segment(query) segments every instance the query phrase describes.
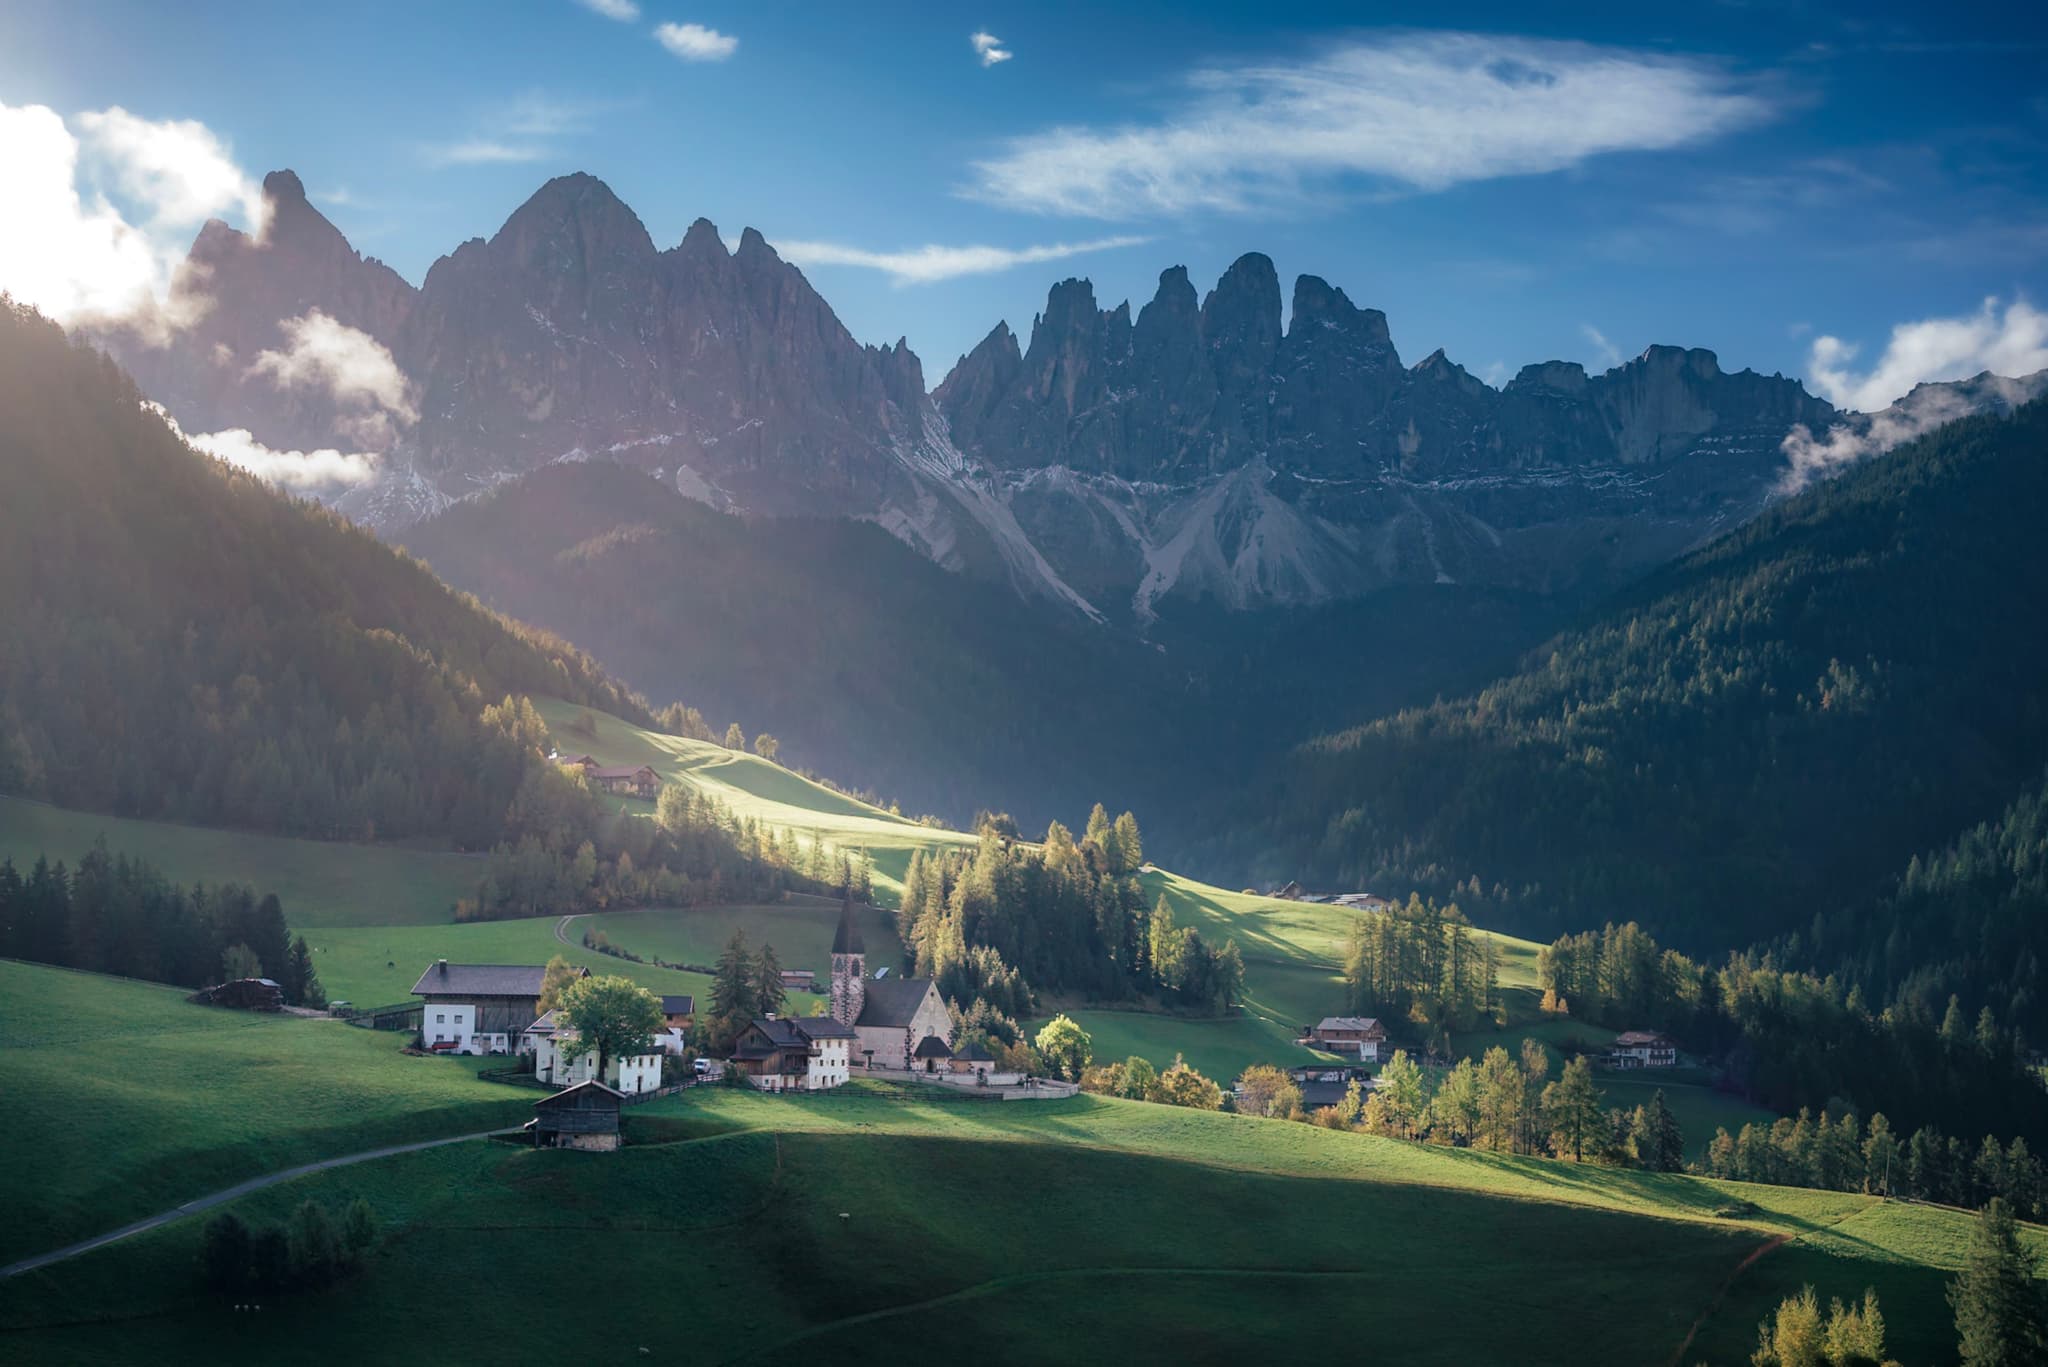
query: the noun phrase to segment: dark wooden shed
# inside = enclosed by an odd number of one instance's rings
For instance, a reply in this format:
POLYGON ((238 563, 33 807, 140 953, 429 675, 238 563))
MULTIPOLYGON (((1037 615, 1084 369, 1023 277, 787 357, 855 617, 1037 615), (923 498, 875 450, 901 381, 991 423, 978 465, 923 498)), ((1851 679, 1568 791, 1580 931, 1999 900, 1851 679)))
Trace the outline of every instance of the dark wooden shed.
POLYGON ((571 1148, 594 1151, 611 1151, 620 1147, 619 1124, 622 1094, 592 1079, 535 1102, 536 1117, 531 1126, 536 1147, 571 1148))
POLYGON ((280 1011, 284 1004, 281 985, 269 978, 248 978, 234 980, 206 988, 192 995, 189 1000, 197 1003, 242 1009, 280 1011))

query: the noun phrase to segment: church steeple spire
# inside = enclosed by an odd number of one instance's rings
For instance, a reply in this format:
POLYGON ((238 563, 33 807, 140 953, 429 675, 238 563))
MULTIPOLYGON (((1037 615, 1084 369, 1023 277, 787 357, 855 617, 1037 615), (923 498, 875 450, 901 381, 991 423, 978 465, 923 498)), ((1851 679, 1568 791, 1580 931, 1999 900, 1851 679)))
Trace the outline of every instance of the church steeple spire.
POLYGON ((850 892, 844 898, 841 914, 832 947, 831 964, 831 1016, 841 1024, 850 1027, 856 1024, 864 1004, 865 990, 865 965, 864 944, 854 916, 854 907, 850 892))

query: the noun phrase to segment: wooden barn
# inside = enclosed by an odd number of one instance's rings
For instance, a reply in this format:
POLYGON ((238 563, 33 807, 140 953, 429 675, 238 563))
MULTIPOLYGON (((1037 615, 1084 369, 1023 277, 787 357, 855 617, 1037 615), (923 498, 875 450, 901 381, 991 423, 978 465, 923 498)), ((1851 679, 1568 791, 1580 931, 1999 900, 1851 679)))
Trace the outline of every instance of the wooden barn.
POLYGON ((615 1151, 620 1145, 619 1126, 622 1094, 594 1079, 568 1088, 535 1102, 536 1118, 528 1124, 536 1147, 551 1147, 603 1152, 615 1151))

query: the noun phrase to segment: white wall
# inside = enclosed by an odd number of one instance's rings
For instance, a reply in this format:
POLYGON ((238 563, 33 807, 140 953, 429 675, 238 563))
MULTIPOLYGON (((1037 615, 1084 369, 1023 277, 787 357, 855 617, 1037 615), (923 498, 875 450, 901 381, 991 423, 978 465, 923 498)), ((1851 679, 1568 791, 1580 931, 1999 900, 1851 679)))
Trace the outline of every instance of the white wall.
POLYGON ((421 1033, 424 1044, 430 1048, 439 1043, 454 1042, 457 1052, 472 1052, 476 1010, 473 1004, 428 1003, 423 1007, 421 1033))

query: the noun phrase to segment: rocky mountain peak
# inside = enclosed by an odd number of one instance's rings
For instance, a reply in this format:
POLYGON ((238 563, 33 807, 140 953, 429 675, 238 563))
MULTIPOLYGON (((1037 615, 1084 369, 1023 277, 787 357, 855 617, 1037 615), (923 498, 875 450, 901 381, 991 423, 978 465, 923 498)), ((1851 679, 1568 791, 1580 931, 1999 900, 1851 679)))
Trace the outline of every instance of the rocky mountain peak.
POLYGON ((644 225, 601 179, 580 172, 551 179, 515 211, 489 243, 500 266, 582 274, 607 271, 628 264, 645 265, 657 252, 644 225))

